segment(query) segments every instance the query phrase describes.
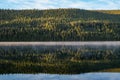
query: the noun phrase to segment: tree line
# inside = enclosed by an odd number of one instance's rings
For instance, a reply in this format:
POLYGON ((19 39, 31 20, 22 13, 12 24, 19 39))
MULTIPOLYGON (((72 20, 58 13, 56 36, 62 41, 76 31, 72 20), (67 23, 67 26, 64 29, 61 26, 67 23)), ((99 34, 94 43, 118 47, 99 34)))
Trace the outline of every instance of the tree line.
POLYGON ((120 19, 120 15, 113 14, 109 14, 103 13, 96 11, 85 10, 75 9, 64 9, 46 10, 7 10, 1 9, 0 12, 1 15, 0 20, 1 20, 0 25, 0 41, 119 41, 120 39, 120 25, 119 21, 120 19))

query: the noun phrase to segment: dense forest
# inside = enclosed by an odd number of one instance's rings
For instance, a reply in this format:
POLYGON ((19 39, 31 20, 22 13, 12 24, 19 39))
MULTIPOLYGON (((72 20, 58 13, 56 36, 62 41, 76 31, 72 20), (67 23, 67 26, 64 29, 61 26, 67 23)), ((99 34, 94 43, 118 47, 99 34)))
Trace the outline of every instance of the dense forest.
POLYGON ((90 46, 86 45, 82 46, 46 46, 40 45, 42 46, 0 46, 0 73, 50 73, 69 74, 75 74, 87 72, 91 72, 98 71, 115 68, 120 68, 120 46, 96 46, 90 46))
MULTIPOLYGON (((39 10, 36 9, 32 10, 8 10, 0 9, 0 41, 120 41, 120 10, 92 10, 72 9, 61 9, 39 10)), ((0 45, 0 73, 49 73, 70 74, 75 74, 82 73, 86 72, 103 71, 107 69, 120 68, 120 46, 114 45, 116 46, 106 46, 108 45, 100 46, 87 46, 89 45, 79 46, 47 46, 43 45, 39 46, 4 46, 0 45)))
POLYGON ((89 10, 73 9, 60 9, 42 10, 35 10, 37 9, 31 10, 8 10, 0 9, 0 41, 119 41, 120 39, 120 19, 119 10, 116 10, 114 13, 114 10, 108 11, 89 10))

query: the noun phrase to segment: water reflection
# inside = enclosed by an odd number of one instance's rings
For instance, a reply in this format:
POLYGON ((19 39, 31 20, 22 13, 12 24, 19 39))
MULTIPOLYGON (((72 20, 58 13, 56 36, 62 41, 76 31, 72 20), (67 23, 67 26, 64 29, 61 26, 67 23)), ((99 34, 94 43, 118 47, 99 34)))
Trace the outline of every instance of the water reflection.
POLYGON ((86 73, 86 74, 72 75, 64 75, 50 74, 8 74, 0 75, 0 80, 120 80, 120 73, 86 73))

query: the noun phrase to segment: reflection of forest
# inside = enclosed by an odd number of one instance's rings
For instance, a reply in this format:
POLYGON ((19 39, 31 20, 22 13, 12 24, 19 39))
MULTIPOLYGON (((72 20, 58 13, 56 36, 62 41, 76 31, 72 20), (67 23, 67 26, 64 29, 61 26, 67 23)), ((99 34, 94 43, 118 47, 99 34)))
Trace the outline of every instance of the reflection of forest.
POLYGON ((97 71, 112 68, 119 68, 120 66, 120 46, 93 46, 95 45, 87 46, 88 45, 80 46, 59 46, 46 46, 38 45, 36 46, 1 46, 0 49, 0 73, 38 73, 42 72, 45 73, 79 73, 86 72, 97 71))

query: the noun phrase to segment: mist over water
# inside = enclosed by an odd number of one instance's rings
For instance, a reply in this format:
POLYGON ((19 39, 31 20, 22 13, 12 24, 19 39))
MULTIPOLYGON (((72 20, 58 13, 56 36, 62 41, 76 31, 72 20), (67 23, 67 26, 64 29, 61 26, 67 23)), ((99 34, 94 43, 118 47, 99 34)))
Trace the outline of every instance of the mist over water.
MULTIPOLYGON (((22 45, 24 49, 24 46, 28 48, 29 46, 33 48, 31 49, 35 49, 36 51, 41 49, 42 51, 42 47, 47 49, 49 48, 51 50, 52 48, 59 49, 60 49, 61 46, 65 47, 65 46, 67 47, 84 49, 89 49, 89 48, 94 50, 95 49, 103 50, 104 49, 113 50, 113 52, 118 49, 120 48, 120 41, 107 41, 103 42, 0 42, 0 47, 10 48, 16 46, 21 47, 22 45), (41 48, 36 49, 38 48, 36 47, 41 47, 41 48), (56 47, 57 46, 59 47, 56 47)), ((0 76, 0 80, 120 80, 120 73, 86 73, 84 74, 70 75, 66 75, 50 74, 1 74, 0 76)), ((23 49, 19 49, 17 50, 21 50, 23 49)))
POLYGON ((60 49, 64 48, 69 49, 90 49, 95 50, 93 49, 101 50, 105 50, 110 49, 108 50, 119 49, 120 47, 120 41, 106 41, 98 42, 100 41, 92 42, 93 41, 87 42, 77 42, 71 41, 73 42, 0 42, 0 48, 8 49, 11 48, 9 49, 15 48, 19 48, 24 49, 25 48, 32 49, 36 51, 41 49, 52 50, 60 49))
POLYGON ((100 46, 104 45, 109 46, 117 46, 118 45, 119 46, 120 45, 120 41, 106 41, 98 42, 100 41, 94 42, 75 42, 71 41, 73 42, 0 42, 0 46, 18 46, 23 45, 23 46, 27 45, 25 46, 29 45, 33 46, 38 45, 49 45, 47 46, 52 45, 50 46, 55 45, 53 46, 58 45, 96 45, 100 46))

